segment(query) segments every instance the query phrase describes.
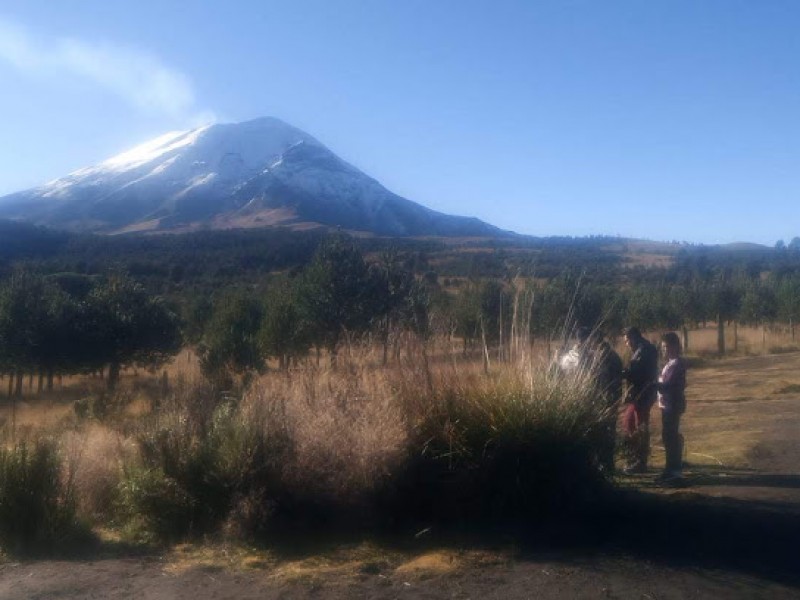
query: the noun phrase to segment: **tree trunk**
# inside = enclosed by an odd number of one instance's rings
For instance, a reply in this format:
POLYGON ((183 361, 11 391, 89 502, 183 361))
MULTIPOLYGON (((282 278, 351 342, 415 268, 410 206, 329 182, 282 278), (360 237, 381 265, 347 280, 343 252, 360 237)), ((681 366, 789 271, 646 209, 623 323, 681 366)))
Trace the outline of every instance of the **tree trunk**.
POLYGON ((718 353, 721 357, 725 355, 725 326, 724 321, 721 315, 718 315, 717 322, 717 339, 718 353))
POLYGON ((48 392, 53 390, 54 376, 53 370, 51 367, 47 372, 47 388, 48 392))
POLYGON ((114 362, 110 364, 108 373, 107 382, 107 386, 109 391, 115 390, 120 376, 120 370, 121 368, 119 362, 114 362))
POLYGON ((37 391, 39 393, 43 392, 44 386, 44 370, 40 370, 38 374, 37 391))
POLYGON ((792 318, 790 318, 789 321, 789 325, 791 336, 792 343, 796 342, 795 341, 795 327, 794 322, 792 318))
POLYGON ((15 397, 19 398, 22 396, 23 380, 24 376, 19 368, 16 372, 16 378, 15 397))
POLYGON ((687 352, 689 349, 689 334, 688 329, 685 325, 682 327, 683 341, 683 352, 687 352))
POLYGON ((13 372, 8 374, 8 396, 9 400, 12 398, 13 390, 14 377, 13 372))
POLYGON ((738 321, 734 321, 733 323, 734 351, 736 354, 738 351, 738 343, 739 339, 738 334, 738 321))

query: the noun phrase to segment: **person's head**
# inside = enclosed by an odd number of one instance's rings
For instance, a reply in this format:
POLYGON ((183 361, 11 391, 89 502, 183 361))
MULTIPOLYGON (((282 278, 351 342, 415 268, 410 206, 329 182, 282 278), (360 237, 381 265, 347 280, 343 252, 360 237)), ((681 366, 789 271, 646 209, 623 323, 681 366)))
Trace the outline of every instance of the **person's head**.
POLYGON ((581 344, 586 343, 589 339, 591 335, 591 330, 587 327, 581 326, 576 329, 575 334, 576 340, 581 344))
POLYGON ((666 357, 671 359, 679 356, 681 352, 681 344, 678 335, 674 332, 667 332, 661 336, 661 343, 662 349, 666 357))
POLYGON ((626 344, 629 348, 633 349, 637 348, 640 344, 642 339, 642 335, 639 329, 635 327, 628 327, 624 332, 624 339, 626 344))

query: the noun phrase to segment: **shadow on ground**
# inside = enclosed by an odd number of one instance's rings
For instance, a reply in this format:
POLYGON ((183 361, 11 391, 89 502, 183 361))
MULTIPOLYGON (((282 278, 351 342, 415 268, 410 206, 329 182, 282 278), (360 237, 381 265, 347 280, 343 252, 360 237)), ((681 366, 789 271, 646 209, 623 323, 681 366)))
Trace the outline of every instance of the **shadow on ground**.
POLYGON ((619 489, 607 499, 585 510, 574 519, 539 527, 527 527, 520 540, 527 556, 534 557, 546 548, 563 550, 580 555, 620 555, 651 561, 675 568, 717 569, 736 572, 794 586, 800 586, 800 553, 797 549, 800 538, 800 506, 785 503, 710 497, 692 489, 710 486, 800 488, 800 476, 791 474, 766 474, 740 469, 710 467, 696 470, 687 480, 688 487, 669 494, 655 494, 645 488, 657 486, 653 481, 642 482, 639 489, 619 489))
MULTIPOLYGON (((368 541, 390 554, 395 551, 414 554, 434 548, 482 549, 507 553, 511 547, 515 561, 546 561, 590 564, 596 559, 621 558, 674 569, 735 573, 800 588, 800 506, 769 502, 709 497, 694 488, 724 485, 800 488, 800 476, 785 474, 765 474, 747 470, 721 467, 693 469, 689 482, 693 486, 667 494, 654 493, 646 487, 655 485, 650 477, 638 478, 635 487, 619 487, 602 499, 575 511, 545 520, 507 522, 490 528, 479 528, 472 524, 444 526, 427 524, 395 528, 378 536, 366 535, 351 527, 287 530, 269 536, 259 546, 269 549, 278 560, 292 560, 336 553, 338 549, 368 541)), ((107 542, 90 545, 63 558, 77 560, 95 560, 154 556, 158 550, 107 542)))

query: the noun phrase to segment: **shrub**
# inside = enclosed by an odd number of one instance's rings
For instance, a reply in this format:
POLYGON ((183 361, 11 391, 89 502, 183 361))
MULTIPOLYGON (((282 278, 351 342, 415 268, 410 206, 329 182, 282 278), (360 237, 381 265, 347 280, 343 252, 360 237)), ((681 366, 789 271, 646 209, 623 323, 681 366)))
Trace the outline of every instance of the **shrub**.
POLYGON ((177 539, 183 536, 191 529, 193 515, 195 507, 192 499, 176 481, 166 476, 163 471, 157 468, 134 467, 127 469, 119 487, 119 505, 126 528, 130 535, 150 541, 177 539))
MULTIPOLYGON (((391 490, 393 511, 400 516, 418 519, 488 521, 504 518, 546 515, 579 505, 606 489, 607 475, 600 467, 602 454, 614 443, 613 414, 595 401, 589 376, 560 378, 544 370, 529 373, 527 377, 513 370, 494 380, 466 378, 462 375, 437 383, 431 396, 427 398, 428 410, 418 415, 415 423, 409 462, 391 490)), ((416 407, 426 404, 415 399, 416 407)))
POLYGON ((5 550, 15 552, 40 549, 65 540, 78 531, 71 486, 60 478, 62 471, 60 458, 55 445, 49 441, 39 440, 32 443, 22 441, 9 448, 0 448, 0 542, 5 550))
POLYGON ((263 495, 265 490, 272 491, 284 444, 281 438, 240 411, 234 402, 224 401, 209 411, 209 389, 197 388, 186 393, 186 400, 196 395, 197 403, 187 402, 173 406, 138 433, 139 457, 125 469, 120 491, 120 507, 131 533, 159 539, 175 539, 190 534, 214 531, 229 517, 235 502, 244 497, 263 495), (197 405, 207 407, 198 412, 197 405))

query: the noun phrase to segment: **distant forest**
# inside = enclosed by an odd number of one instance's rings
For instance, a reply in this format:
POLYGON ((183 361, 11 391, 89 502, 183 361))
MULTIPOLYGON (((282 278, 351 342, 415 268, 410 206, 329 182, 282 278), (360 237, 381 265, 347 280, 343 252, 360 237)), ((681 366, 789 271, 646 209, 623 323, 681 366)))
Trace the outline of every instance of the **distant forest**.
MULTIPOLYGON (((452 241, 370 237, 354 238, 354 242, 366 256, 392 250, 402 255, 405 266, 419 276, 456 279, 532 277, 548 280, 570 271, 603 283, 627 283, 654 282, 684 283, 692 279, 707 280, 715 275, 741 273, 753 277, 768 272, 780 277, 800 273, 800 237, 771 247, 748 244, 728 246, 710 246, 672 243, 637 246, 637 241, 607 236, 577 237, 520 237, 502 240, 452 241), (631 259, 635 254, 669 256, 669 265, 631 259)), ((16 265, 41 274, 72 273, 99 275, 113 271, 124 271, 155 292, 168 293, 187 287, 212 289, 232 283, 252 283, 271 273, 296 271, 308 263, 319 245, 328 233, 322 230, 302 232, 279 228, 251 230, 208 231, 179 234, 106 236, 63 232, 0 219, 0 278, 7 277, 16 265)))
POLYGON ((522 316, 531 335, 539 339, 561 340, 577 324, 601 328, 612 337, 632 323, 646 330, 679 329, 688 348, 688 331, 700 324, 717 323, 720 355, 724 353, 725 325, 789 326, 792 337, 800 315, 800 238, 768 247, 751 244, 716 246, 659 243, 610 237, 517 238, 498 240, 424 240, 349 236, 340 232, 297 232, 286 229, 216 231, 185 234, 105 236, 67 233, 0 221, 0 372, 34 373, 51 380, 54 373, 87 371, 107 365, 113 372, 127 364, 156 364, 187 342, 198 348, 207 374, 222 378, 260 366, 271 357, 284 366, 322 347, 333 357, 343 336, 367 335, 382 342, 386 361, 393 331, 408 331, 424 337, 437 333, 462 339, 465 354, 481 345, 501 345, 513 333, 512 315, 522 316))

